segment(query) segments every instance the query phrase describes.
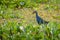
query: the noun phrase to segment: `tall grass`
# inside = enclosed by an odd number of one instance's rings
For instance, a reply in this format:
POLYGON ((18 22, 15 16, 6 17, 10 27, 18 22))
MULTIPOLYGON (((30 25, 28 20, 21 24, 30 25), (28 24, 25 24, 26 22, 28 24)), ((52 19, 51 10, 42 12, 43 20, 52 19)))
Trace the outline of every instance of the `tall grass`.
POLYGON ((18 23, 15 21, 11 22, 13 21, 6 21, 5 23, 1 24, 0 25, 0 36, 2 36, 3 40, 60 40, 60 24, 59 24, 55 22, 50 22, 49 24, 45 25, 44 24, 37 26, 39 25, 29 24, 25 26, 21 25, 23 24, 18 23), (2 28, 2 29, 1 30, 1 28, 2 28))

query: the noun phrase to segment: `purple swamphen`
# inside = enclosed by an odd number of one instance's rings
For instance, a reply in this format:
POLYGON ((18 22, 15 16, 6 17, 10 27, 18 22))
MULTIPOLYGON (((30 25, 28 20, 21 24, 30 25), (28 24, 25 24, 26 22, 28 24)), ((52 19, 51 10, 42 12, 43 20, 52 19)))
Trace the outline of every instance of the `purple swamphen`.
POLYGON ((38 24, 48 24, 48 22, 44 20, 40 17, 39 18, 38 13, 39 12, 35 11, 34 10, 33 15, 35 12, 36 16, 36 20, 38 24))

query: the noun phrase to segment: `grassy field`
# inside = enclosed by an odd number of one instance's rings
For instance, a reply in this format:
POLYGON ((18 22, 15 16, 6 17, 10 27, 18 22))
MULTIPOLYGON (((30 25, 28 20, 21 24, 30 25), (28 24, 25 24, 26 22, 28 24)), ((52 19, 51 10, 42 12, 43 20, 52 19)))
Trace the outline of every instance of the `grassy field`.
MULTIPOLYGON (((29 8, 17 9, 12 9, 8 8, 5 10, 1 10, 1 12, 0 16, 1 14, 0 18, 1 22, 0 23, 4 22, 4 20, 5 20, 18 21, 18 22, 23 21, 25 21, 27 23, 31 22, 36 24, 36 19, 35 21, 36 17, 35 19, 35 14, 33 14, 31 13, 35 10, 37 10, 39 16, 43 19, 47 21, 51 21, 60 22, 60 17, 59 19, 60 15, 60 10, 59 9, 57 10, 52 9, 54 8, 50 9, 44 9, 46 8, 46 4, 40 4, 38 8, 32 8, 34 9, 29 8), (52 13, 52 11, 53 11, 53 12, 52 13)), ((47 5, 48 5, 48 4, 47 3, 47 5)))
MULTIPOLYGON (((15 4, 14 6, 13 4, 15 1, 10 2, 12 3, 13 6, 9 5, 8 8, 5 8, 5 7, 4 3, 2 6, 0 3, 0 40, 60 40, 60 10, 59 1, 57 5, 57 2, 55 5, 54 3, 56 2, 52 3, 52 1, 49 5, 48 2, 46 0, 44 1, 41 0, 41 1, 38 0, 38 1, 37 0, 35 4, 35 1, 34 4, 32 1, 32 3, 29 1, 27 2, 25 6, 21 7, 21 5, 19 6, 18 4, 18 8, 15 8, 15 4), (39 16, 46 21, 50 21, 49 22, 47 25, 45 24, 38 25, 36 21, 36 15, 34 14, 32 14, 34 10, 37 10, 39 16), (37 2, 39 3, 39 4, 36 4, 37 2), (39 2, 41 2, 43 3, 40 3, 39 2), (48 3, 45 3, 46 2, 48 3)), ((9 3, 7 0, 6 3, 9 3)), ((5 3, 5 1, 2 2, 5 3)), ((23 2, 25 2, 24 0, 23 2)))

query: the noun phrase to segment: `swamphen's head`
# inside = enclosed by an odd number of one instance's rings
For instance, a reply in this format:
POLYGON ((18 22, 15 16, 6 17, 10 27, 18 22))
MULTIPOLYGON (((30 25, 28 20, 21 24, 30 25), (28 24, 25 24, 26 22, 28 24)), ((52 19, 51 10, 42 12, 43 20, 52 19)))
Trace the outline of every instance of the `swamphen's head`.
POLYGON ((35 10, 34 9, 33 14, 38 12, 35 10))

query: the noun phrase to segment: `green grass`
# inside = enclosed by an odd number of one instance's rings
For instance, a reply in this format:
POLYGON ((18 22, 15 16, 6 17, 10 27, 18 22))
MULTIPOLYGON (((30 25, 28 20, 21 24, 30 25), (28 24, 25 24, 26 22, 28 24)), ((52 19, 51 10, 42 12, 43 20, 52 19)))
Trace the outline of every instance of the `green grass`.
POLYGON ((3 40, 46 40, 44 39, 49 40, 60 40, 60 35, 59 37, 60 33, 60 24, 59 24, 55 22, 50 22, 49 24, 45 25, 44 24, 37 26, 39 25, 29 24, 25 26, 22 25, 22 22, 21 24, 16 22, 16 21, 11 22, 13 21, 6 21, 5 23, 1 24, 0 23, 0 28, 3 28, 1 29, 0 30, 0 36, 4 37, 3 38, 3 40), (2 32, 2 33, 1 34, 1 32, 2 32))
POLYGON ((57 1, 53 0, 55 1, 49 0, 51 1, 45 0, 37 0, 39 1, 33 0, 32 1, 30 0, 25 1, 27 0, 15 0, 17 1, 11 0, 13 1, 9 0, 5 1, 7 0, 1 0, 0 3, 0 38, 2 35, 2 39, 5 40, 60 40, 60 14, 59 16, 60 10, 60 6, 58 5, 60 1, 56 0, 57 1), (49 23, 48 24, 44 24, 38 25, 35 19, 36 19, 35 14, 33 14, 31 13, 35 10, 37 10, 39 16, 43 19, 47 21, 49 21, 49 23), (23 7, 20 2, 24 2, 24 3, 23 7))

